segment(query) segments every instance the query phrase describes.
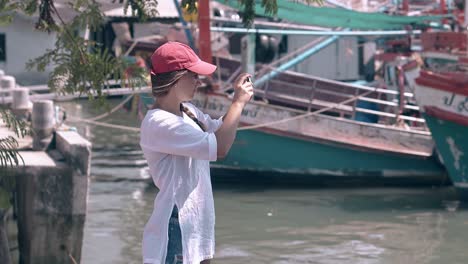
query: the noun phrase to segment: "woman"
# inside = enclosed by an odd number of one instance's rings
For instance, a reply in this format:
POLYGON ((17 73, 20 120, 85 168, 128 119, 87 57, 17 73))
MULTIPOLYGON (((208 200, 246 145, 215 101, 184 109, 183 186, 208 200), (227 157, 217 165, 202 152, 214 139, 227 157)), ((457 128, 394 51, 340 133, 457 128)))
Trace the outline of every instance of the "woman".
POLYGON ((180 263, 208 263, 214 254, 214 207, 210 176, 209 163, 225 156, 229 151, 233 143, 242 110, 253 95, 252 83, 245 81, 251 76, 245 73, 238 76, 234 84, 235 92, 231 106, 221 120, 213 120, 188 102, 193 98, 199 82, 198 75, 210 75, 216 70, 216 66, 200 60, 189 46, 176 42, 168 42, 157 49, 151 57, 152 94, 156 99, 153 109, 149 110, 142 122, 140 144, 147 160, 153 180, 159 191, 154 202, 154 210, 144 229, 143 240, 143 264, 180 263))

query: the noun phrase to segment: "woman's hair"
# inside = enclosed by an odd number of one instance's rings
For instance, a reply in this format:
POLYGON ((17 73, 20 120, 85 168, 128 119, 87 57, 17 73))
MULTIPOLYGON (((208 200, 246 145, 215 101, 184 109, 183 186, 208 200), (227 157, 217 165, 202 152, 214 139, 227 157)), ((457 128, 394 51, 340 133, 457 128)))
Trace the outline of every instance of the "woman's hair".
POLYGON ((189 71, 185 70, 181 70, 164 73, 155 74, 151 74, 152 91, 152 95, 155 97, 166 95, 169 91, 172 86, 185 74, 189 71))
MULTIPOLYGON (((167 94, 172 86, 185 74, 189 71, 187 70, 179 70, 165 73, 155 74, 151 74, 152 94, 154 97, 163 96, 167 94)), ((190 110, 181 103, 179 109, 192 119, 203 131, 207 131, 205 125, 200 121, 196 117, 190 110)))

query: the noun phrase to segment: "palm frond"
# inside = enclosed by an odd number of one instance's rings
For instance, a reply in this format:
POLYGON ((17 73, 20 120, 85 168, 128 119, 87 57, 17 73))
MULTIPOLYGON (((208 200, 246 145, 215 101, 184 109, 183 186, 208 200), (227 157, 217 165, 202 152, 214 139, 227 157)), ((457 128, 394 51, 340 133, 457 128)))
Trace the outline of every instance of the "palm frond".
POLYGON ((10 166, 18 166, 22 164, 20 163, 24 164, 24 160, 18 152, 18 147, 19 145, 16 139, 12 136, 9 136, 4 138, 0 138, 0 168, 4 168, 10 166))
POLYGON ((0 116, 7 128, 12 129, 16 136, 19 137, 23 137, 28 134, 30 134, 31 130, 29 125, 26 121, 17 119, 11 111, 6 109, 0 108, 0 116))

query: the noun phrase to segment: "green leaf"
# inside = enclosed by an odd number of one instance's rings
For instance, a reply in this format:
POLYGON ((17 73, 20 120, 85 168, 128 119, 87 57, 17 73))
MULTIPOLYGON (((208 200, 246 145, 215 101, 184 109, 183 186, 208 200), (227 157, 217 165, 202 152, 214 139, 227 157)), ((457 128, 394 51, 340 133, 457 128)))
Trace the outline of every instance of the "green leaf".
POLYGON ((25 1, 23 9, 24 12, 29 15, 33 15, 36 11, 38 7, 38 1, 36 0, 29 0, 25 1))
POLYGON ((26 135, 30 134, 31 129, 29 125, 26 121, 22 120, 17 120, 16 118, 11 111, 6 109, 0 108, 0 117, 5 123, 7 128, 8 128, 12 129, 17 137, 23 137, 26 135))
POLYGON ((0 26, 6 26, 10 24, 13 20, 13 16, 11 15, 0 15, 0 26))

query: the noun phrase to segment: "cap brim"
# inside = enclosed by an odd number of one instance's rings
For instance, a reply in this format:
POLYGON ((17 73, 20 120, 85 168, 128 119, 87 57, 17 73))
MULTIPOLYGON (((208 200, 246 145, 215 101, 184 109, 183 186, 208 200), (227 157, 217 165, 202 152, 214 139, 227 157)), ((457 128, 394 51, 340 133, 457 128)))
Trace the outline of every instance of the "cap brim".
POLYGON ((194 65, 186 69, 198 74, 203 75, 210 75, 216 70, 217 66, 214 65, 200 60, 194 65))

